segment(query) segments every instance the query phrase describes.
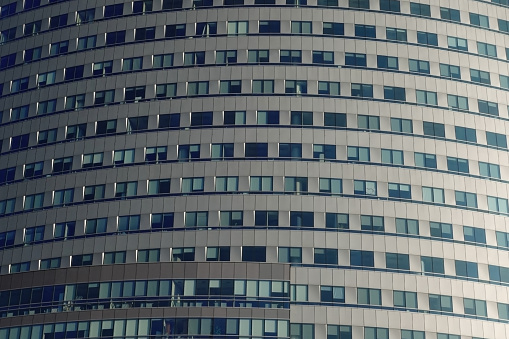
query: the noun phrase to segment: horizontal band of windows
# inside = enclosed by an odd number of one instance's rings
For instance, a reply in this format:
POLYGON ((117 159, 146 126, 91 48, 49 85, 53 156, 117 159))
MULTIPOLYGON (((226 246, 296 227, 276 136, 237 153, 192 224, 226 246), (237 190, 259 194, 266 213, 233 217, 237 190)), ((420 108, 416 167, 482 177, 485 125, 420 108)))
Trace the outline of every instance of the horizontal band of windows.
MULTIPOLYGON (((99 237, 130 233, 131 234, 148 233, 155 232, 166 231, 203 230, 214 230, 225 229, 230 230, 237 229, 241 229, 245 230, 250 229, 254 230, 261 229, 286 230, 298 230, 307 231, 357 233, 362 234, 368 233, 371 234, 381 234, 399 237, 403 237, 433 241, 438 241, 462 244, 505 251, 509 251, 508 247, 490 245, 482 242, 453 240, 453 238, 433 236, 434 237, 405 233, 391 233, 384 230, 371 230, 364 229, 358 230, 346 228, 337 228, 325 227, 323 228, 311 226, 264 226, 244 225, 242 223, 238 225, 233 224, 230 226, 209 226, 206 224, 202 226, 198 226, 172 225, 172 227, 162 228, 138 229, 99 233, 94 233, 74 236, 69 236, 51 239, 30 241, 29 243, 25 242, 17 244, 12 243, 2 246, 1 250, 39 244, 50 243, 57 241, 63 241, 67 239, 81 239, 93 237, 99 237)), ((348 198, 359 198, 359 196, 341 194, 348 198)), ((105 199, 97 202, 111 201, 115 199, 105 199)), ((379 199, 380 200, 398 200, 393 198, 379 199)), ((403 199, 398 199, 403 202, 407 202, 403 199)), ((321 193, 316 195, 325 196, 321 193)), ((434 203, 424 203, 430 205, 434 203)), ((24 212, 19 212, 15 214, 20 214, 24 212)), ((364 199, 369 197, 362 196, 364 199)), ((294 194, 285 194, 289 196, 294 194)), ((451 207, 457 208, 455 205, 451 207)), ((1 235, 5 238, 5 234, 1 235)), ((209 194, 201 194, 204 195, 211 195, 209 194)))
MULTIPOLYGON (((509 60, 504 59, 483 54, 478 54, 467 51, 431 45, 426 45, 405 41, 376 38, 370 38, 354 36, 340 36, 336 37, 332 36, 326 36, 332 38, 339 38, 349 40, 363 40, 378 41, 420 47, 437 49, 442 51, 453 52, 474 56, 482 58, 486 58, 499 61, 500 62, 509 63, 509 60)), ((54 57, 99 49, 111 47, 145 43, 148 41, 153 42, 170 40, 196 38, 195 36, 184 36, 182 37, 167 37, 147 40, 127 42, 120 43, 113 45, 98 46, 85 49, 62 53, 56 56, 51 56, 39 59, 32 62, 38 62, 54 57)), ((249 33, 245 36, 264 36, 268 35, 287 36, 294 36, 294 34, 284 33, 249 33)), ((315 37, 324 37, 324 34, 306 34, 306 36, 315 37)), ((210 36, 217 37, 227 37, 232 36, 227 34, 216 34, 210 36)), ((21 94, 22 91, 16 92, 21 94)), ((509 33, 501 33, 504 34, 509 34, 509 33)), ((11 67, 16 67, 16 65, 11 67)), ((18 40, 16 39, 11 41, 18 40)))
MULTIPOLYGON (((416 76, 420 76, 437 79, 445 79, 449 81, 453 81, 478 86, 509 92, 509 88, 497 87, 483 82, 469 81, 464 79, 423 73, 410 71, 404 71, 397 69, 347 65, 332 65, 317 63, 287 63, 283 62, 273 63, 252 63, 238 63, 228 64, 228 67, 246 66, 261 65, 265 65, 276 66, 281 65, 286 66, 309 67, 323 67, 336 69, 339 66, 345 69, 352 69, 367 70, 379 72, 386 72, 416 76)), ((116 76, 128 73, 147 73, 160 70, 151 68, 147 69, 138 69, 140 70, 114 72, 97 76, 94 75, 77 79, 62 81, 46 85, 43 87, 49 87, 62 85, 68 83, 88 80, 100 77, 105 77, 116 76)), ((163 69, 170 69, 174 70, 200 67, 220 67, 225 65, 211 64, 201 64, 197 65, 188 65, 165 67, 163 69)), ((19 94, 38 90, 38 86, 34 87, 12 93, 8 93, 0 97, 5 98, 10 96, 14 96, 19 94)), ((156 100, 164 100, 165 98, 156 98, 156 100)), ((71 111, 75 109, 66 109, 65 111, 71 111)), ((498 116, 490 115, 491 117, 495 118, 498 116)), ((15 121, 17 122, 26 119, 26 118, 15 121)), ((222 93, 222 95, 228 95, 228 93, 222 93)), ((407 100, 397 100, 405 102, 407 100)), ((18 78, 11 81, 19 80, 18 78)), ((455 108, 447 108, 450 110, 455 108)), ((175 96, 174 98, 179 98, 175 96)), ((9 122, 4 123, 8 124, 9 122)), ((329 95, 321 95, 325 96, 329 95)))

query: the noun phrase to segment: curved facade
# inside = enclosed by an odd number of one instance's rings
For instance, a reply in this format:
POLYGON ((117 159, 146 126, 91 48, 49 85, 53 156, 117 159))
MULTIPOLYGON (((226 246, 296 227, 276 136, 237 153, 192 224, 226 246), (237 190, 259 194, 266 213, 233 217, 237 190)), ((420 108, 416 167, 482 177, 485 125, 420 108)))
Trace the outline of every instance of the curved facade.
POLYGON ((509 337, 509 162, 507 146, 509 123, 509 3, 505 0, 414 0, 175 0, 109 1, 0 0, 0 338, 123 338, 460 339, 509 337))

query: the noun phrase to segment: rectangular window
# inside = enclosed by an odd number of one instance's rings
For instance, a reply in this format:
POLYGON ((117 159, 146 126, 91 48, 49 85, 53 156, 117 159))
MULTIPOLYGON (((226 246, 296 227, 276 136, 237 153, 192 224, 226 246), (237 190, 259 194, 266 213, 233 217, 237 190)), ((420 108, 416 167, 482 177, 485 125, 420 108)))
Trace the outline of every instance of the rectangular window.
POLYGON ((99 167, 103 165, 103 154, 101 151, 100 153, 96 153, 84 154, 83 157, 82 164, 82 168, 86 168, 99 167))
POLYGON ((455 126, 455 129, 456 139, 459 140, 471 142, 477 143, 476 132, 476 130, 475 129, 463 127, 455 126))
MULTIPOLYGON (((35 47, 37 48, 28 49, 24 51, 24 62, 29 62, 39 60, 42 56, 42 47, 35 47)), ((50 49, 50 56, 51 54, 51 50, 53 49, 50 49)), ((8 61, 7 64, 12 63, 8 61)), ((12 60, 13 63, 16 60, 12 60)), ((53 46, 53 44, 50 45, 53 46)))
POLYGON ((54 232, 53 234, 54 238, 59 239, 64 239, 71 238, 74 236, 75 232, 75 222, 65 222, 61 223, 56 223, 54 226, 54 232))
POLYGON ((119 182, 121 183, 116 183, 115 188, 115 197, 119 198, 123 198, 137 195, 137 189, 138 183, 136 182, 119 182))
POLYGON ((445 136, 445 125, 440 123, 436 123, 424 121, 423 124, 423 131, 424 135, 426 135, 444 138, 445 136))
POLYGON ((126 31, 124 30, 120 31, 118 31, 110 32, 106 33, 106 46, 110 46, 112 45, 125 43, 126 31))
POLYGON ((454 157, 447 157, 447 164, 448 170, 458 172, 469 173, 469 167, 468 160, 454 157))
POLYGON ((448 43, 448 47, 452 49, 455 49, 464 51, 468 51, 468 47, 467 40, 461 38, 449 36, 447 37, 448 43))
POLYGON ((85 104, 85 94, 78 94, 80 95, 75 95, 66 97, 65 105, 65 109, 68 110, 76 110, 84 108, 85 104))
POLYGON ((132 231, 139 230, 140 226, 140 215, 130 215, 126 216, 120 216, 118 217, 117 230, 119 232, 127 232, 132 231))
POLYGON ((466 226, 463 227, 464 239, 465 241, 478 243, 482 244, 486 244, 486 237, 485 230, 481 228, 472 227, 466 226))
POLYGON ((281 27, 280 21, 270 20, 268 21, 259 21, 259 33, 264 34, 276 33, 280 33, 280 25, 281 27))
POLYGON ((290 122, 291 125, 304 126, 312 126, 313 124, 313 112, 293 111, 291 111, 290 122))
POLYGON ((339 96, 340 94, 340 83, 338 82, 318 81, 318 94, 323 95, 335 96, 339 96))
POLYGON ((194 145, 179 145, 178 148, 178 153, 177 157, 179 161, 189 161, 192 159, 196 159, 200 158, 200 147, 199 143, 194 145))
POLYGON ((280 119, 279 118, 279 111, 258 111, 257 114, 257 124, 260 125, 275 125, 279 124, 280 119))
POLYGON ((373 98, 373 85, 367 84, 358 84, 352 83, 351 86, 351 96, 356 97, 364 97, 373 98))
POLYGON ((205 52, 201 51, 199 52, 188 52, 184 53, 184 65, 201 65, 205 64, 205 52))
POLYGON ((354 53, 345 53, 345 65, 353 66, 366 67, 367 65, 367 61, 366 54, 354 53))
POLYGON ((464 206, 473 208, 477 208, 477 197, 475 193, 472 193, 460 191, 455 191, 455 193, 456 205, 460 206, 464 206))
POLYGON ((94 21, 95 17, 95 8, 91 9, 88 9, 77 11, 76 18, 76 24, 78 25, 88 23, 94 21))
POLYGON ((61 258, 48 258, 50 259, 46 259, 40 260, 40 262, 39 269, 42 270, 51 269, 60 268, 61 264, 61 258))
POLYGON ((346 113, 333 113, 325 112, 324 115, 324 126, 335 127, 346 127, 347 125, 346 113))
POLYGON ((91 201, 95 200, 104 199, 105 185, 95 185, 91 186, 85 186, 84 191, 84 201, 91 201))
POLYGON ((478 99, 478 109, 480 113, 483 113, 498 116, 499 114, 498 104, 496 102, 492 102, 478 99))
POLYGON ((161 99, 169 98, 173 98, 176 97, 177 90, 177 86, 176 83, 169 83, 167 84, 160 84, 156 85, 156 98, 161 99))
POLYGON ((319 192, 329 193, 334 194, 341 194, 342 192, 342 183, 341 179, 323 178, 319 178, 319 192))
POLYGON ((103 76, 107 74, 111 74, 112 72, 113 62, 111 61, 106 61, 104 62, 94 63, 93 66, 93 75, 96 76, 103 76))
POLYGON ((0 70, 1 70, 14 66, 16 62, 16 53, 13 53, 8 55, 0 57, 0 70))
POLYGON ((466 314, 484 317, 487 317, 487 312, 486 301, 467 298, 463 298, 464 306, 464 313, 466 314))
POLYGON ((421 269, 423 272, 432 273, 444 274, 445 273, 444 266, 444 259, 442 258, 429 257, 425 256, 421 256, 421 269))
POLYGON ((398 70, 399 68, 398 62, 398 58, 396 57, 378 55, 377 58, 377 68, 398 70))
POLYGON ((409 255, 407 254, 391 253, 386 253, 386 267, 391 269, 410 270, 409 259, 409 255))
POLYGON ((207 247, 206 256, 206 261, 230 261, 230 247, 223 246, 221 247, 207 247))
POLYGON ((317 264, 322 264, 337 265, 338 263, 338 250, 336 249, 322 248, 314 248, 314 263, 317 264))
POLYGON ((56 141, 57 137, 57 131, 59 131, 55 128, 56 129, 53 129, 41 131, 38 132, 38 145, 41 145, 51 143, 56 141))
POLYGON ((496 133, 492 132, 486 132, 486 136, 487 144, 491 146, 494 146, 503 148, 507 148, 507 140, 505 135, 503 134, 496 133))
POLYGON ((148 128, 148 116, 142 116, 140 117, 136 117, 128 118, 127 121, 127 132, 129 133, 137 131, 141 131, 149 129, 148 128))
POLYGON ((204 227, 208 225, 208 212, 185 212, 185 227, 204 227))
POLYGON ((292 143, 280 143, 279 146, 279 157, 282 158, 302 158, 302 144, 292 143))
POLYGON ((273 190, 273 178, 269 176, 251 176, 250 179, 250 191, 262 191, 269 192, 273 190))
POLYGON ((57 100, 55 99, 51 99, 53 100, 43 101, 39 102, 37 106, 37 114, 40 115, 52 113, 56 111, 57 100))
POLYGON ((8 231, 6 232, 1 232, 0 235, 0 248, 4 249, 3 248, 11 246, 14 244, 15 236, 16 231, 8 231))
POLYGON ((451 78, 457 79, 461 79, 460 67, 458 66, 440 63, 439 65, 440 73, 441 76, 451 78))
POLYGON ((2 6, 0 6, 0 18, 4 18, 15 14, 16 13, 16 9, 17 3, 15 2, 11 2, 13 3, 6 4, 2 6))
POLYGON ((99 91, 95 92, 95 97, 94 104, 97 105, 107 105, 114 102, 115 96, 115 90, 108 90, 104 91, 99 91))
POLYGON ((241 80, 221 80, 220 83, 220 88, 219 93, 222 94, 240 94, 241 92, 241 80))
POLYGON ((266 260, 266 247, 260 246, 243 246, 241 250, 242 250, 242 261, 253 262, 265 262, 266 260))
POLYGON ((443 238, 452 239, 453 237, 452 225, 447 223, 430 222, 430 233, 432 237, 436 237, 443 238))
POLYGON ((369 0, 349 0, 349 7, 352 8, 370 9, 370 4, 369 0))
POLYGON ((325 228, 345 229, 349 229, 349 218, 348 214, 336 213, 326 213, 325 218, 325 228))
POLYGON ((481 42, 477 42, 477 44, 478 54, 482 55, 496 58, 497 56, 497 49, 496 45, 492 44, 485 43, 481 42))
POLYGON ((116 252, 105 252, 103 258, 103 265, 118 264, 127 262, 126 261, 126 252, 124 251, 118 251, 116 252))
POLYGON ((182 178, 181 189, 182 193, 202 192, 204 189, 204 178, 198 177, 194 177, 196 178, 182 178))
POLYGON ((109 5, 104 7, 104 17, 107 18, 118 16, 122 16, 123 14, 123 4, 115 4, 113 5, 109 5))
POLYGON ((359 161, 370 161, 370 150, 368 147, 364 147, 348 146, 347 149, 347 158, 348 160, 359 161))
POLYGON ((183 1, 181 0, 163 0, 163 2, 162 9, 165 10, 174 9, 178 9, 182 8, 182 5, 183 1))
POLYGON ((33 242, 40 241, 44 240, 44 235, 45 227, 43 226, 37 226, 35 227, 25 228, 24 233, 24 244, 32 244, 33 242))
POLYGON ((145 86, 139 86, 135 87, 126 87, 124 91, 124 98, 125 102, 137 102, 141 100, 145 99, 145 95, 146 91, 145 90, 145 86))
POLYGON ((196 24, 196 37, 208 37, 212 35, 216 35, 217 33, 217 23, 215 22, 199 22, 197 23, 196 24))
POLYGON ((15 179, 16 167, 9 167, 11 168, 6 168, 0 169, 0 184, 3 184, 14 180, 15 179))
POLYGON ((74 192, 74 188, 70 188, 70 189, 59 190, 55 190, 53 196, 53 206, 64 206, 73 202, 74 192))
POLYGON ((153 262, 159 262, 160 258, 160 249, 146 249, 144 250, 137 250, 137 262, 142 262, 146 263, 153 262))
POLYGON ((215 191, 218 192, 233 192, 238 191, 238 177, 231 176, 227 177, 225 176, 221 177, 217 176, 215 182, 215 191))
POLYGON ((418 31, 417 34, 417 42, 420 44, 435 46, 438 46, 438 35, 434 33, 433 33, 418 31))
POLYGON ((419 235, 419 224, 418 220, 414 219, 410 219, 396 218, 395 223, 396 221, 396 232, 399 233, 406 234, 419 235))
POLYGON ((151 40, 155 39, 155 27, 146 27, 142 28, 136 28, 135 31, 135 41, 144 41, 151 40))
POLYGON ((117 125, 117 120, 104 120, 100 121, 97 121, 96 126, 96 135, 104 135, 116 133, 117 125))
POLYGON ((21 263, 11 264, 9 273, 13 273, 28 272, 30 269, 30 262, 23 262, 21 263))
MULTIPOLYGON (((497 245, 503 247, 509 247, 509 233, 497 231, 496 233, 497 245)), ((1 233, 0 235, 0 240, 1 238, 1 233)), ((1 246, 1 241, 0 243, 0 248, 1 246)))
POLYGON ((361 216, 361 229, 363 230, 376 231, 384 231, 384 219, 382 216, 362 215, 361 216))
POLYGON ((11 151, 21 149, 27 148, 29 143, 29 134, 22 134, 24 135, 20 135, 11 137, 11 142, 10 149, 11 151))
POLYGON ((87 136, 87 124, 80 124, 76 125, 73 125, 67 126, 65 136, 65 140, 80 140, 87 136))
POLYGON ((485 28, 489 28, 489 20, 488 16, 483 15, 475 13, 469 13, 470 20, 470 24, 481 27, 485 28))
POLYGON ((25 106, 16 107, 12 108, 11 111, 10 121, 15 121, 25 119, 28 117, 29 113, 29 105, 23 105, 25 106))
POLYGON ((387 27, 386 30, 386 36, 387 40, 399 41, 403 41, 406 42, 407 40, 407 30, 398 28, 387 27))
POLYGON ((15 39, 16 35, 16 27, 14 27, 1 31, 0 32, 0 44, 2 44, 12 40, 15 39))
MULTIPOLYGON (((50 56, 54 56, 67 53, 68 52, 69 42, 67 41, 59 41, 61 42, 51 43, 50 46, 50 56)), ((95 40, 93 42, 93 46, 91 46, 88 48, 95 47, 95 40)), ((92 37, 90 37, 91 39, 92 41, 92 37)), ((78 48, 80 47, 78 44, 78 48)), ((93 38, 95 39, 95 36, 93 38)), ((80 42, 80 40, 77 41, 80 42)))
POLYGON ((171 114, 163 114, 159 115, 158 124, 158 128, 166 128, 179 127, 180 125, 180 113, 173 113, 171 114))
POLYGON ((269 51, 267 50, 249 50, 248 53, 248 63, 268 63, 269 61, 269 51))
POLYGON ((168 229, 173 228, 174 224, 174 213, 153 213, 151 217, 151 228, 154 229, 168 229))
POLYGON ((388 183, 388 196, 394 198, 407 199, 411 199, 411 186, 409 185, 397 183, 388 183))
MULTIPOLYGON (((399 291, 395 290, 394 292, 393 290, 393 302, 395 307, 400 307, 418 309, 417 294, 416 292, 399 291)), ((402 339, 407 338, 402 335, 402 339)), ((424 339, 424 337, 421 338, 424 339)))
POLYGON ((227 34, 231 36, 241 35, 245 35, 248 33, 249 29, 249 25, 248 21, 228 21, 227 26, 227 34))
POLYGON ((359 304, 374 305, 381 305, 381 291, 380 289, 358 288, 357 289, 357 303, 359 304))
POLYGON ((422 153, 416 152, 414 153, 415 161, 415 165, 419 167, 436 168, 437 168, 437 166, 436 155, 432 154, 422 153))
POLYGON ((504 198, 501 198, 490 196, 487 197, 488 205, 488 210, 491 211, 499 212, 504 213, 509 213, 509 211, 508 200, 504 198))
POLYGON ((24 168, 24 177, 27 178, 31 178, 39 176, 43 174, 43 172, 44 162, 37 162, 35 163, 30 163, 25 165, 24 168))
POLYGON ((63 173, 71 171, 73 158, 71 157, 66 157, 62 158, 57 158, 53 160, 53 173, 63 173))
POLYGON ((209 92, 209 82, 207 81, 200 81, 196 82, 188 82, 187 94, 188 96, 207 95, 209 92))
POLYGON ((410 13, 416 15, 431 17, 431 14, 430 5, 411 2, 410 3, 410 13))
POLYGON ((75 267, 92 265, 93 254, 85 254, 83 255, 73 255, 71 258, 71 267, 75 267))
POLYGON ((396 132, 409 133, 413 133, 413 127, 412 120, 407 119, 395 118, 391 118, 391 131, 396 132))
POLYGON ((423 201, 427 202, 440 203, 445 203, 445 201, 444 190, 439 188, 429 187, 424 187, 423 185, 422 190, 422 197, 423 201))
POLYGON ((344 25, 343 23, 329 22, 323 22, 323 33, 324 35, 343 36, 344 34, 344 25))
POLYGON ((350 266, 369 267, 374 267, 374 252, 370 251, 352 250, 350 252, 350 266))
POLYGON ((440 7, 440 17, 445 20, 449 20, 459 22, 461 22, 460 13, 460 11, 456 9, 448 8, 444 7, 440 7))
POLYGON ((135 150, 133 149, 127 149, 125 150, 118 150, 114 151, 114 154, 113 159, 114 165, 120 165, 125 164, 134 163, 135 150))
POLYGON ((474 69, 470 69, 471 81, 486 84, 491 84, 490 75, 490 73, 485 71, 482 71, 474 69))
POLYGON ((403 151, 398 150, 382 149, 381 152, 381 162, 384 163, 398 165, 402 165, 404 164, 404 160, 403 151))
POLYGON ((42 25, 42 21, 40 20, 32 22, 31 22, 24 25, 24 36, 28 36, 38 34, 41 30, 42 25))
POLYGON ((315 64, 327 64, 331 65, 334 64, 334 52, 324 51, 313 51, 312 54, 312 62, 315 64))
POLYGON ((68 14, 61 14, 61 15, 50 17, 49 24, 49 29, 53 29, 66 26, 67 24, 68 18, 68 14))
POLYGON ((0 214, 1 216, 13 213, 14 211, 15 203, 16 199, 14 198, 10 198, 12 199, 0 200, 0 214))
POLYGON ((314 213, 312 212, 296 211, 290 211, 290 226, 293 227, 314 227, 314 213))
MULTIPOLYGON (((327 286, 321 285, 320 288, 320 302, 324 302, 345 303, 345 288, 341 286, 327 286)), ((329 335, 328 338, 330 338, 329 335)))
POLYGON ((186 35, 186 25, 184 24, 175 24, 171 25, 166 25, 165 30, 165 37, 169 38, 176 37, 185 37, 186 35))
POLYGON ((308 178, 306 177, 285 177, 284 180, 284 187, 286 192, 307 192, 308 190, 308 178))
POLYGON ((220 225, 221 227, 228 226, 242 226, 243 224, 243 211, 220 211, 220 225))
POLYGON ((56 75, 56 71, 51 71, 53 72, 42 73, 38 74, 37 79, 37 86, 41 87, 44 86, 48 85, 53 84, 55 83, 56 75))
POLYGON ((220 144, 212 144, 211 147, 211 158, 216 160, 228 158, 233 158, 234 156, 234 144, 232 143, 224 143, 220 144))
POLYGON ((171 54, 164 54, 154 55, 153 58, 153 65, 152 67, 156 69, 159 68, 164 68, 173 67, 174 55, 170 53, 171 54))
POLYGON ((136 57, 132 58, 126 58, 122 59, 122 71, 126 72, 127 71, 132 71, 141 70, 143 65, 143 57, 136 57))
POLYGON ((255 211, 255 226, 277 226, 279 225, 278 216, 278 211, 255 211))
POLYGON ((237 63, 237 51, 235 50, 224 50, 220 51, 216 51, 216 64, 222 65, 235 64, 237 63))
POLYGON ((312 25, 311 21, 292 21, 291 24, 291 33, 294 34, 311 34, 312 32, 312 25))
POLYGON ((384 99, 388 100, 405 101, 406 101, 406 93, 405 88, 400 87, 388 86, 384 86, 384 99))
POLYGON ((376 38, 376 27, 371 25, 357 24, 355 24, 355 36, 358 37, 363 37, 376 38))
POLYGON ((29 81, 29 77, 24 77, 24 78, 13 80, 11 83, 11 93, 15 93, 26 90, 28 89, 29 81))
POLYGON ((94 36, 90 36, 78 38, 77 49, 78 50, 82 50, 94 48, 96 47, 96 42, 97 38, 94 34, 94 36))
POLYGON ((478 278, 478 270, 477 263, 458 260, 455 260, 456 275, 459 276, 474 278, 478 278))
POLYGON ((452 298, 453 297, 441 295, 429 294, 429 306, 430 310, 434 310, 446 312, 451 312, 453 311, 452 298))
POLYGON ((479 174, 482 176, 490 177, 499 179, 501 178, 500 173, 500 166, 497 164, 493 164, 479 161, 479 174))
POLYGON ((170 193, 170 179, 156 179, 154 180, 149 180, 148 183, 148 193, 149 195, 160 194, 166 194, 170 193))

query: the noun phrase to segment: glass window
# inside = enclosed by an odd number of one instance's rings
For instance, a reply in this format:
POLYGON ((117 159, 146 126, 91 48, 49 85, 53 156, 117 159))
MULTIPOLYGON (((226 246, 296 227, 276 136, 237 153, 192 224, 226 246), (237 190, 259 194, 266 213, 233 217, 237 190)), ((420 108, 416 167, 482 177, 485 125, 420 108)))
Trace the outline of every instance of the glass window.
POLYGON ((479 174, 482 176, 490 177, 499 179, 501 178, 500 173, 500 166, 496 164, 494 164, 483 162, 479 162, 479 174))
POLYGON ((336 249, 318 248, 314 248, 314 263, 317 264, 324 264, 337 265, 338 263, 338 250, 336 249))
POLYGON ((278 211, 255 211, 255 226, 278 226, 279 222, 278 217, 278 211))
POLYGON ((399 70, 398 59, 397 57, 396 57, 378 55, 377 58, 377 66, 378 68, 399 70))
POLYGON ((399 291, 395 290, 394 292, 393 290, 393 298, 394 306, 397 307, 411 308, 418 309, 417 294, 416 292, 399 291))
POLYGON ((345 65, 354 66, 367 67, 366 54, 354 53, 345 53, 345 65))
POLYGON ((423 131, 424 135, 426 135, 445 138, 445 125, 440 123, 436 123, 424 121, 423 124, 423 131))
POLYGON ((290 226, 293 227, 314 227, 314 213, 312 212, 296 211, 290 211, 290 226))
POLYGON ((464 306, 464 313, 466 314, 487 317, 487 312, 486 301, 467 298, 463 298, 464 306))
POLYGON ((270 94, 274 93, 274 81, 272 80, 252 80, 252 93, 255 94, 270 94))
POLYGON ((370 5, 369 0, 349 0, 349 7, 352 8, 356 8, 369 9, 370 7, 370 5))
POLYGON ((456 9, 448 8, 444 7, 440 7, 440 14, 442 19, 454 21, 459 22, 461 21, 460 16, 460 11, 456 9))
POLYGON ((490 132, 486 132, 486 136, 487 144, 491 146, 494 146, 503 148, 507 148, 507 140, 505 135, 503 134, 496 133, 490 132))
POLYGON ((440 71, 440 75, 446 77, 458 79, 461 79, 460 67, 458 66, 440 63, 439 67, 440 71))
POLYGON ((459 276, 474 278, 478 278, 478 270, 477 263, 458 260, 455 260, 456 275, 459 276))
POLYGON ((405 254, 393 253, 386 253, 386 267, 389 268, 393 269, 410 270, 409 263, 409 255, 405 254))
POLYGON ((344 35, 344 25, 343 23, 329 22, 323 22, 323 34, 326 35, 335 35, 340 36, 344 35))
POLYGON ((429 306, 430 310, 434 310, 446 312, 453 312, 452 298, 450 296, 431 294, 429 294, 429 306))
POLYGON ((403 151, 398 150, 382 149, 381 152, 381 162, 384 163, 398 165, 402 165, 404 164, 404 160, 403 151))
POLYGON ((377 289, 363 288, 357 288, 357 303, 359 304, 374 305, 381 305, 381 290, 377 289))
POLYGON ((418 31, 417 34, 417 42, 420 44, 430 45, 433 46, 438 46, 438 35, 434 33, 433 33, 418 31))
POLYGON ((204 211, 200 212, 185 212, 185 227, 204 227, 208 225, 208 212, 202 212, 204 211))
POLYGON ((318 94, 324 95, 335 96, 339 96, 340 94, 340 83, 338 82, 318 81, 318 94))
POLYGON ((349 218, 348 214, 336 213, 326 213, 326 217, 325 226, 326 228, 347 229, 349 229, 349 218))
POLYGON ((452 239, 453 237, 452 225, 447 223, 430 222, 430 233, 432 237, 436 237, 452 239))
POLYGON ((467 40, 461 38, 448 36, 448 47, 452 49, 455 49, 464 51, 468 51, 468 47, 467 40))
POLYGON ((322 285, 321 287, 320 285, 320 300, 321 302, 325 302, 344 303, 345 301, 345 291, 344 287, 340 286, 326 286, 322 285))
POLYGON ((367 195, 377 196, 377 189, 376 182, 372 181, 358 180, 354 180, 354 194, 367 195))
POLYGON ((504 213, 508 213, 509 211, 508 200, 504 198, 501 198, 490 196, 487 197, 488 203, 488 210, 491 211, 499 212, 504 213))
POLYGON ((313 125, 313 112, 293 111, 291 111, 290 124, 293 125, 306 126, 310 125, 309 126, 313 125))
POLYGON ((327 193, 338 194, 342 193, 342 180, 340 179, 324 178, 319 178, 319 192, 323 192, 327 193))
POLYGON ((243 212, 241 211, 220 211, 220 225, 221 227, 228 226, 242 226, 243 224, 243 212))
POLYGON ((284 187, 286 192, 307 192, 308 190, 308 178, 306 177, 285 177, 284 180, 284 187))
POLYGON ((174 214, 172 213, 155 213, 157 214, 152 214, 151 219, 151 228, 156 229, 166 229, 173 228, 174 222, 174 214))
POLYGON ((458 172, 469 173, 469 169, 468 160, 466 159, 457 158, 453 157, 447 157, 447 162, 448 170, 458 172))
POLYGON ((423 185, 422 189, 423 201, 428 202, 441 203, 445 203, 444 190, 440 188, 428 187, 424 187, 423 185))
POLYGON ((390 100, 405 101, 406 101, 406 92, 405 88, 400 87, 388 86, 384 86, 384 99, 390 100))
POLYGON ((268 20, 270 21, 259 21, 259 33, 263 34, 266 33, 280 33, 280 21, 272 20, 268 20))
POLYGON ((230 247, 207 247, 206 256, 206 261, 230 261, 230 247))
POLYGON ((359 266, 370 267, 374 267, 374 252, 370 251, 352 250, 350 250, 350 266, 359 266))
POLYGON ((376 38, 376 30, 375 26, 369 25, 359 24, 355 24, 355 36, 358 37, 363 37, 376 38))
POLYGON ((391 118, 391 131, 396 132, 409 133, 413 133, 413 127, 412 120, 407 119, 395 118, 391 118))
POLYGON ((394 198, 407 199, 411 199, 411 189, 410 185, 405 184, 393 183, 388 183, 388 196, 394 198))
POLYGON ((436 273, 443 274, 445 273, 444 266, 444 259, 442 258, 429 257, 425 256, 421 256, 421 269, 423 272, 436 273))
POLYGON ((361 216, 361 229, 363 230, 376 231, 384 231, 384 219, 382 216, 362 215, 361 216))
POLYGON ((268 63, 269 61, 269 51, 267 50, 249 50, 248 53, 248 62, 251 63, 268 63))
POLYGON ((470 20, 470 24, 481 27, 485 28, 489 28, 489 20, 488 16, 483 15, 475 13, 469 13, 470 20))
POLYGON ((478 109, 480 113, 483 113, 492 115, 499 116, 499 112, 498 105, 496 102, 492 102, 478 99, 478 109))
POLYGON ((279 247, 278 250, 278 262, 283 263, 302 263, 302 249, 299 247, 279 247))
POLYGON ((437 163, 435 154, 431 154, 415 152, 414 154, 415 160, 415 165, 419 167, 437 168, 437 163))
POLYGON ((410 219, 396 218, 396 232, 399 233, 417 235, 419 234, 419 224, 418 220, 412 219, 410 219))
POLYGON ((333 113, 325 112, 324 115, 324 126, 335 127, 346 127, 347 125, 346 113, 333 113))
POLYGON ((243 246, 241 250, 242 252, 242 261, 257 262, 265 262, 266 260, 266 248, 262 246, 243 246))
POLYGON ((253 191, 272 191, 273 189, 273 178, 269 176, 251 176, 250 179, 250 190, 253 191))

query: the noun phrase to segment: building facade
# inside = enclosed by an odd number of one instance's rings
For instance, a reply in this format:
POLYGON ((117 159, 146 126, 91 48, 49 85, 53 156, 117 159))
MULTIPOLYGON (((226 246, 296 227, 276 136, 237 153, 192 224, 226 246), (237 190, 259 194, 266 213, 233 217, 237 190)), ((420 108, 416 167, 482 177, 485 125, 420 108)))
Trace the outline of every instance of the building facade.
POLYGON ((509 338, 509 163, 507 143, 509 124, 509 6, 508 0, 129 0, 0 0, 0 338, 18 339, 82 338, 467 339, 509 338))

